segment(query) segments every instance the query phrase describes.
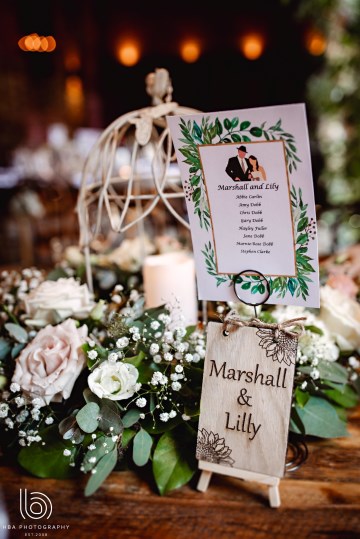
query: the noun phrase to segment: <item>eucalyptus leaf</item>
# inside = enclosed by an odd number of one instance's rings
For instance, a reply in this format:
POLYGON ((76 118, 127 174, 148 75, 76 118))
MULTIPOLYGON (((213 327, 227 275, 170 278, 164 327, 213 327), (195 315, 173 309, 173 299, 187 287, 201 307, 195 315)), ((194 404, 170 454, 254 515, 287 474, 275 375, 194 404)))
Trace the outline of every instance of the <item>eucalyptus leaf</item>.
POLYGON ((165 494, 171 490, 178 488, 190 481, 196 469, 195 453, 195 449, 189 441, 188 436, 183 436, 183 430, 177 436, 175 431, 169 431, 162 435, 155 449, 153 457, 153 473, 158 488, 161 495, 165 494))
POLYGON ((99 436, 96 440, 92 442, 91 446, 96 448, 88 449, 82 463, 85 472, 89 472, 92 468, 96 467, 96 463, 104 456, 114 449, 115 443, 111 437, 103 436, 99 436), (95 458, 95 462, 91 462, 93 458, 95 458))
POLYGON ((105 455, 101 459, 98 463, 96 467, 96 473, 91 475, 86 486, 85 491, 85 496, 89 496, 93 494, 101 485, 106 479, 115 467, 117 462, 117 450, 115 447, 112 451, 105 455))
POLYGON ((305 434, 305 429, 303 424, 299 416, 298 411, 298 406, 295 406, 291 408, 291 416, 290 421, 289 430, 298 434, 306 435, 305 434))
MULTIPOLYGON (((317 368, 320 374, 321 379, 325 379, 334 382, 338 383, 343 384, 347 383, 348 378, 348 374, 347 369, 335 362, 320 361, 316 368, 317 368)), ((299 367, 299 371, 306 374, 310 374, 314 367, 308 366, 302 366, 304 367, 299 367)))
POLYGON ((88 388, 86 388, 83 392, 83 396, 86 403, 93 402, 97 404, 100 404, 101 400, 88 388))
POLYGON ((76 474, 74 468, 70 466, 71 458, 74 456, 76 449, 70 442, 66 442, 61 439, 58 432, 58 427, 54 425, 40 432, 42 438, 42 442, 36 443, 32 443, 29 447, 25 447, 20 450, 18 457, 19 464, 26 470, 37 477, 63 479, 72 477, 76 474), (64 456, 64 449, 71 451, 71 456, 64 456), (41 444, 45 441, 45 445, 41 444))
POLYGON ((140 467, 145 465, 149 461, 153 441, 152 437, 148 433, 147 431, 141 428, 137 433, 134 438, 133 445, 133 460, 136 465, 140 467))
POLYGON ((123 429, 123 425, 119 413, 117 413, 110 407, 106 404, 102 404, 100 408, 100 415, 98 425, 99 429, 106 433, 112 433, 117 435, 121 433, 123 429), (109 429, 112 428, 112 431, 109 429))
POLYGON ((11 351, 11 355, 12 359, 15 359, 20 353, 26 345, 24 344, 19 343, 14 346, 11 351))
POLYGON ((4 325, 6 330, 7 330, 11 337, 12 337, 19 343, 23 344, 27 342, 28 340, 28 335, 25 329, 19 325, 12 323, 8 323, 4 325))
POLYGON ((348 382, 348 373, 347 369, 337 362, 333 362, 321 361, 317 367, 320 373, 320 377, 324 379, 328 379, 334 382, 340 383, 342 384, 348 382))
POLYGON ((135 424, 139 419, 140 415, 140 411, 136 409, 131 409, 122 417, 122 421, 124 428, 128 428, 135 424))
POLYGON ((305 434, 326 438, 333 438, 347 436, 346 425, 343 421, 340 420, 336 411, 332 405, 324 399, 317 397, 310 396, 309 400, 303 408, 296 407, 299 417, 305 428, 305 434))
POLYGON ((89 402, 77 413, 76 418, 77 422, 79 426, 84 432, 88 433, 92 433, 98 428, 99 420, 98 420, 100 409, 99 405, 93 402, 89 402))
POLYGON ((58 428, 60 435, 65 439, 71 439, 72 436, 77 425, 76 419, 74 416, 70 416, 65 418, 59 423, 58 428))
POLYGON ((0 338, 0 360, 4 359, 7 356, 10 351, 12 347, 10 343, 5 339, 4 338, 0 338))

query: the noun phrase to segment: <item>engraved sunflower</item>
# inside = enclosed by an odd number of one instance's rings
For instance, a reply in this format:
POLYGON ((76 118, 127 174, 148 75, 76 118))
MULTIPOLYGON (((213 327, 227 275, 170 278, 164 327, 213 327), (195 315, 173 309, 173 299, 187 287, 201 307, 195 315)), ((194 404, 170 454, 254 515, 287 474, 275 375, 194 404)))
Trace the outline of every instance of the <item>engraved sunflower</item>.
POLYGON ((232 451, 229 447, 225 445, 225 439, 220 437, 219 435, 211 431, 209 432, 204 428, 198 431, 198 435, 196 453, 196 457, 197 459, 218 464, 233 466, 235 461, 230 457, 232 451))
POLYGON ((266 357, 272 357, 273 361, 283 362, 289 366, 296 363, 297 348, 298 342, 298 338, 291 335, 283 331, 276 329, 260 328, 256 333, 260 340, 259 345, 266 350, 266 357))

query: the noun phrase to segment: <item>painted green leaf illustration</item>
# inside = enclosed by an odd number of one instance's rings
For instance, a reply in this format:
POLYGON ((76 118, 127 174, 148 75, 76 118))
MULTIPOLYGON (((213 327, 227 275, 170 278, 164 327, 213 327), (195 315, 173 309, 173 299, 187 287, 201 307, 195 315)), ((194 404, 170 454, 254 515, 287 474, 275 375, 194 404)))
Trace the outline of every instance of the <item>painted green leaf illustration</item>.
POLYGON ((261 137, 263 132, 264 131, 260 128, 258 127, 254 127, 250 129, 250 133, 255 137, 261 137))
POLYGON ((226 128, 229 131, 231 128, 231 122, 230 120, 226 118, 224 121, 225 130, 226 128))

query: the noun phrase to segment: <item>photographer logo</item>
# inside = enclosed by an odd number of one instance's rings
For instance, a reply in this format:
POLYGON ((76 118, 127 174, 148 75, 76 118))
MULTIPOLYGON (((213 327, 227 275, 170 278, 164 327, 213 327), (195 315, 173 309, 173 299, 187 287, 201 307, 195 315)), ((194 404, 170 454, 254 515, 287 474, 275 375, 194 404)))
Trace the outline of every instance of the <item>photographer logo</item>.
POLYGON ((39 492, 32 492, 28 493, 27 489, 20 489, 20 513, 23 519, 29 518, 34 519, 39 519, 44 518, 49 519, 52 513, 52 503, 48 496, 43 493, 39 492))

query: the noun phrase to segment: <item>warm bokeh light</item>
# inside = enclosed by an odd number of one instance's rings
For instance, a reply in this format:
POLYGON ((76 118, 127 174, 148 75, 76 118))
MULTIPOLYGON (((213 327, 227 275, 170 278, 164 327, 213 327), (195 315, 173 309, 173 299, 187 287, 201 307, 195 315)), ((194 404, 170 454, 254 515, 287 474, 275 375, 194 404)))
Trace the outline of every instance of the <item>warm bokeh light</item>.
POLYGON ((312 29, 306 34, 305 39, 305 44, 306 48, 310 54, 314 56, 318 56, 323 55, 325 51, 327 46, 327 41, 323 33, 316 29, 312 29))
POLYGON ((36 33, 29 34, 31 35, 24 36, 18 41, 18 45, 21 50, 29 52, 52 52, 56 47, 56 43, 55 39, 51 36, 43 37, 45 36, 40 36, 36 33))
POLYGON ((65 83, 65 100, 67 112, 67 117, 70 122, 79 123, 83 121, 84 111, 85 99, 82 80, 79 76, 71 75, 66 78, 65 83))
POLYGON ((35 51, 39 51, 41 43, 40 37, 36 35, 33 39, 33 50, 35 51))
POLYGON ((66 52, 65 57, 65 67, 67 71, 75 71, 79 70, 81 65, 80 58, 78 51, 75 49, 71 49, 66 52))
POLYGON ((26 50, 31 51, 33 50, 33 46, 34 40, 32 36, 33 35, 30 35, 26 37, 24 42, 25 48, 26 50))
POLYGON ((117 57, 118 61, 124 65, 129 67, 137 64, 140 58, 140 48, 138 44, 134 41, 126 41, 128 42, 123 42, 118 45, 117 50, 117 57))
POLYGON ((70 76, 66 78, 65 89, 65 95, 67 104, 71 108, 75 108, 81 106, 83 103, 84 98, 82 81, 81 81, 80 77, 76 76, 70 76))
POLYGON ((25 51, 27 50, 25 44, 26 36, 25 36, 21 38, 20 38, 18 42, 18 45, 21 50, 25 51))
POLYGON ((46 52, 48 49, 48 41, 46 37, 41 37, 40 49, 44 52, 46 52))
POLYGON ((250 33, 243 36, 240 40, 240 49, 243 55, 249 60, 255 60, 259 58, 263 54, 265 47, 265 40, 263 35, 259 33, 250 33))
POLYGON ((181 58, 186 62, 188 63, 192 63, 197 61, 200 56, 201 52, 201 50, 199 42, 195 40, 187 40, 181 44, 180 51, 181 58))
POLYGON ((47 40, 48 44, 47 52, 51 52, 55 50, 56 46, 56 42, 53 36, 47 36, 47 40))

